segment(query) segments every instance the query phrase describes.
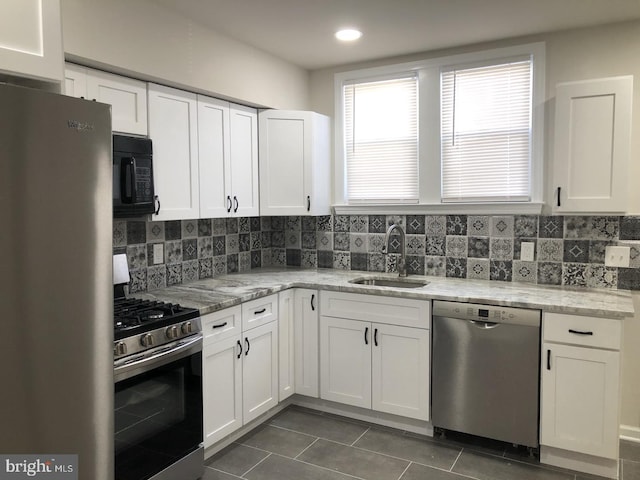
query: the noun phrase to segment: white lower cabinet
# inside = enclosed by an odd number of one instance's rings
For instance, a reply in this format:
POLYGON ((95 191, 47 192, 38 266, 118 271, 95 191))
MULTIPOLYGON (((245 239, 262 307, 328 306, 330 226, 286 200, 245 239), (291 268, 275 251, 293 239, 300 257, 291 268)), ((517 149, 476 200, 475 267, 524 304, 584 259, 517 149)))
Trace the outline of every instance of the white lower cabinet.
POLYGON ((320 352, 321 398, 346 404, 422 420, 429 420, 429 396, 430 374, 429 349, 429 302, 330 292, 322 292, 322 315, 320 319, 320 352), (388 315, 388 323, 370 322, 359 320, 369 315, 363 304, 371 303, 370 309, 377 308, 379 320, 384 316, 385 305, 392 311, 393 304, 401 300, 407 316, 388 315), (328 312, 338 315, 342 312, 348 318, 323 315, 328 312), (420 327, 393 324, 399 322, 404 322, 420 327))
POLYGON ((317 290, 299 288, 294 290, 294 333, 295 393, 317 398, 319 397, 319 295, 317 290))
POLYGON ((545 313, 543 319, 543 337, 541 368, 541 462, 617 479, 619 448, 620 359, 621 321, 577 316, 545 313))
POLYGON ((206 448, 212 445, 268 410, 278 404, 278 322, 274 320, 249 329, 240 333, 242 309, 240 305, 207 315, 202 318, 204 335, 203 362, 204 442, 206 448))

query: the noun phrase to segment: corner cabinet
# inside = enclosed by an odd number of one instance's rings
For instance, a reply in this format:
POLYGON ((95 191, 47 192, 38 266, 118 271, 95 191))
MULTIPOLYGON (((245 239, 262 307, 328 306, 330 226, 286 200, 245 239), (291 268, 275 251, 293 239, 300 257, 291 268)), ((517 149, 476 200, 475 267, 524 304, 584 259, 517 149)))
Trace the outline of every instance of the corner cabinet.
POLYGON ((160 203, 159 214, 151 216, 153 220, 199 219, 199 176, 197 122, 197 103, 195 94, 155 84, 148 84, 149 136, 153 142, 154 174, 154 187, 160 203))
POLYGON ((146 136, 148 132, 147 119, 147 87, 145 82, 68 63, 65 66, 65 95, 93 100, 111 105, 112 109, 112 130, 116 132, 146 136))
POLYGON ((620 374, 620 349, 622 334, 622 321, 618 320, 549 313, 543 315, 543 340, 541 364, 541 396, 540 461, 544 463, 617 479, 619 450, 620 374))
POLYGON ((630 155, 632 99, 633 95, 633 76, 624 76, 558 84, 556 90, 555 142, 554 159, 554 211, 558 213, 623 213, 627 211, 628 195, 628 168, 630 155))
POLYGON ((259 216, 258 171, 258 140, 257 111, 252 108, 232 104, 225 101, 199 95, 197 99, 198 109, 198 134, 200 189, 200 218, 217 218, 237 216, 259 216))
POLYGON ((321 398, 346 404, 425 421, 429 419, 430 352, 429 345, 430 302, 390 297, 382 297, 334 292, 322 292, 320 326, 320 372, 321 398))
POLYGON ((329 118, 314 112, 273 110, 259 112, 260 215, 266 216, 293 215, 330 215, 330 193, 329 118))
POLYGON ((54 91, 59 91, 63 80, 63 70, 64 56, 62 40, 61 9, 59 0, 3 0, 0 4, 0 74, 9 75, 42 81, 55 85, 54 91))

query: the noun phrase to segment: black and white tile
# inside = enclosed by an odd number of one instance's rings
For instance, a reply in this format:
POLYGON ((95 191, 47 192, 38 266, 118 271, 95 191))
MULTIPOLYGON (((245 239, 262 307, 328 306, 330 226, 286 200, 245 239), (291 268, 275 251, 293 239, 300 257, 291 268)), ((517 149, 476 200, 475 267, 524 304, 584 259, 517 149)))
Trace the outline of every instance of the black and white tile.
POLYGON ((489 236, 490 234, 490 216, 468 216, 467 227, 467 232, 470 237, 489 236))
POLYGON ((499 237, 514 238, 514 216, 492 216, 491 219, 491 237, 499 237))
POLYGON ((488 258, 467 258, 467 278, 472 279, 485 280, 489 280, 490 268, 490 264, 488 258))
POLYGON ((441 215, 442 216, 427 216, 425 222, 425 232, 427 236, 436 237, 444 237, 447 233, 447 222, 446 217, 441 215))
POLYGON ((466 258, 468 251, 468 238, 465 236, 448 235, 446 238, 446 257, 462 258, 466 258))
POLYGON ((502 281, 506 281, 508 282, 512 281, 512 267, 513 262, 510 260, 501 261, 503 260, 490 260, 490 280, 502 281))
POLYGON ((474 258, 489 258, 490 250, 490 241, 489 237, 471 237, 471 235, 468 239, 468 256, 474 258))
POLYGON ((425 256, 425 275, 436 276, 445 276, 446 272, 446 257, 442 256, 425 256))
POLYGON ((534 261, 530 261, 514 260, 512 266, 512 281, 517 282, 537 283, 537 263, 534 261))
POLYGON ((467 235, 467 215, 446 215, 446 235, 467 235))

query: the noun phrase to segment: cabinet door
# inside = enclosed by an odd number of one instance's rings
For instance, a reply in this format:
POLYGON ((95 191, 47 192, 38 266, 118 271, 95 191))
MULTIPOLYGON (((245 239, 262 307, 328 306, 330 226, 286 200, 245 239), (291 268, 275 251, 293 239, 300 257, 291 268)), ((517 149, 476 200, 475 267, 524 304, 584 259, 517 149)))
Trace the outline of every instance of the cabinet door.
POLYGON ((237 216, 259 216, 258 157, 257 112, 252 108, 235 105, 231 105, 230 110, 230 162, 231 178, 227 193, 231 195, 233 203, 232 213, 237 216))
POLYGON ((233 205, 231 195, 226 186, 230 184, 231 178, 229 142, 230 142, 229 123, 229 103, 203 96, 198 96, 198 134, 200 191, 199 196, 200 212, 201 218, 217 218, 229 216, 233 205))
POLYGON ((67 63, 65 66, 65 71, 64 94, 68 96, 79 98, 87 98, 87 69, 76 65, 67 63))
POLYGON ((89 69, 87 76, 87 98, 112 105, 112 130, 117 132, 147 136, 148 132, 147 125, 147 91, 145 82, 96 70, 89 69))
POLYGON ((633 77, 628 76, 559 84, 556 91, 556 101, 554 175, 556 191, 555 208, 556 212, 625 212, 627 208, 628 165, 630 152, 633 77))
POLYGON ((243 340, 244 355, 243 360, 243 417, 245 423, 251 421, 278 404, 278 322, 274 321, 252 329, 244 333, 243 340))
POLYGON ((152 220, 165 220, 194 219, 199 217, 199 200, 196 95, 187 92, 149 83, 149 133, 153 143, 154 175, 154 186, 160 202, 160 211, 158 215, 153 215, 152 220))
POLYGON ((63 69, 64 55, 62 41, 61 10, 59 0, 3 0, 0 4, 0 73, 7 74, 50 82, 61 86, 64 74, 63 69))
POLYGON ((309 141, 305 142, 309 119, 301 112, 274 111, 270 110, 260 114, 260 135, 259 139, 260 159, 260 215, 302 215, 307 214, 307 197, 310 186, 311 174, 308 163, 311 155, 311 145, 309 141))
POLYGON ((542 356, 541 437, 540 443, 544 445, 601 457, 618 459, 619 366, 620 352, 570 346, 550 343, 544 343, 542 356))
POLYGON ((241 334, 242 321, 240 304, 235 306, 207 314, 201 316, 202 329, 203 335, 203 345, 207 345, 230 337, 239 338, 241 334))
POLYGON ((429 392, 430 377, 429 346, 429 331, 420 329, 381 324, 373 324, 372 371, 372 408, 379 411, 424 420, 429 420, 429 405, 430 401, 429 392))
POLYGON ((279 401, 286 399, 294 393, 295 389, 295 364, 294 353, 295 349, 294 336, 294 326, 295 316, 294 303, 295 291, 292 289, 278 293, 278 298, 279 304, 278 308, 279 356, 279 401))
POLYGON ((359 407, 371 408, 371 323, 322 316, 320 320, 320 342, 321 398, 359 407))
POLYGON ((319 397, 319 315, 318 307, 319 303, 318 290, 304 289, 295 289, 295 317, 294 324, 295 346, 295 389, 296 393, 317 398, 319 397))
POLYGON ((242 348, 239 337, 232 337, 205 346, 203 354, 203 398, 204 438, 205 448, 210 446, 242 426, 243 419, 242 414, 242 348))

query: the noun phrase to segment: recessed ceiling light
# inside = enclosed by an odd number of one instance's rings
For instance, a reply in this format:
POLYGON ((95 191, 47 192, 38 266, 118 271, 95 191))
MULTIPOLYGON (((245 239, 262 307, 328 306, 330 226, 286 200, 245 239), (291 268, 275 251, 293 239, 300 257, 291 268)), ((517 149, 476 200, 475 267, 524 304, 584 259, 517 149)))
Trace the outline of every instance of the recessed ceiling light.
POLYGON ((358 30, 354 29, 344 29, 335 33, 335 36, 338 40, 347 42, 354 41, 358 39, 362 36, 362 32, 358 30))

